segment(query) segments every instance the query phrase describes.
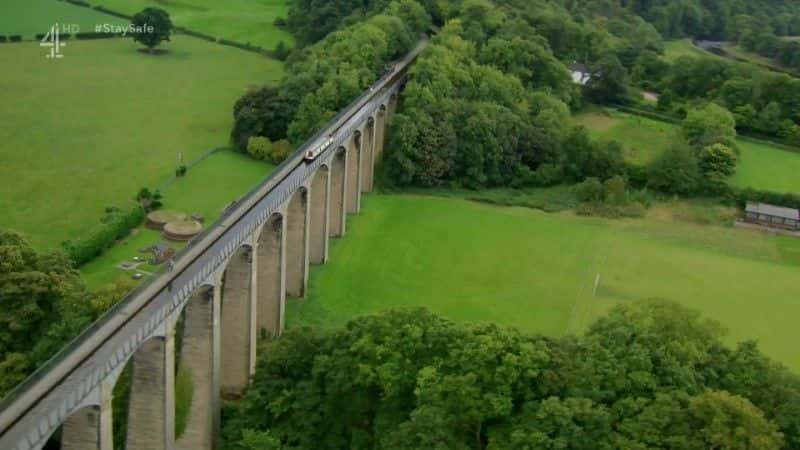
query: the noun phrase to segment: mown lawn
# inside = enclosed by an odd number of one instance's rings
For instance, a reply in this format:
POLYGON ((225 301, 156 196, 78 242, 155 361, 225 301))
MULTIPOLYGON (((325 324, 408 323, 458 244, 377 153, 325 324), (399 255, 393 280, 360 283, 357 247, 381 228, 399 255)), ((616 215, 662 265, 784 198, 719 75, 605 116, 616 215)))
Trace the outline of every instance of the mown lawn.
MULTIPOLYGON (((174 210, 190 214, 203 214, 206 227, 219 217, 222 211, 229 203, 245 194, 267 176, 273 167, 265 163, 255 161, 243 155, 229 151, 220 151, 212 155, 187 172, 185 176, 168 187, 164 192, 164 209, 174 210)), ((139 226, 132 235, 107 251, 102 255, 81 268, 81 274, 91 290, 124 276, 130 276, 131 272, 127 272, 115 267, 124 260, 130 261, 134 256, 148 256, 138 252, 139 248, 144 248, 159 242, 164 242, 177 249, 182 248, 184 244, 164 240, 160 232, 139 226)), ((159 268, 147 265, 140 268, 147 272, 153 272, 159 268)))
POLYGON ((551 214, 527 208, 496 207, 458 199, 405 195, 372 195, 365 198, 361 215, 349 219, 347 238, 333 241, 328 265, 313 268, 308 300, 291 300, 287 312, 288 326, 311 325, 327 327, 339 326, 355 315, 372 313, 393 307, 424 306, 457 321, 494 321, 527 331, 558 335, 582 330, 614 304, 648 298, 663 298, 682 302, 721 322, 730 330, 730 341, 758 339, 765 352, 800 370, 800 358, 795 345, 800 336, 795 319, 800 312, 798 274, 800 267, 800 241, 718 226, 703 226, 677 220, 657 211, 646 219, 622 221, 577 217, 567 213, 551 214))
MULTIPOLYGON (((96 25, 103 24, 124 25, 127 21, 84 7, 77 6, 64 1, 48 0, 3 0, 0 6, 0 35, 21 35, 24 40, 33 40, 36 34, 46 34, 54 24, 68 25, 71 31, 73 25, 77 25, 81 32, 94 31, 96 25)), ((67 47, 71 46, 68 42, 67 47)))
POLYGON ((4 70, 0 82, 4 106, 0 108, 0 180, 0 227, 22 231, 39 249, 52 248, 98 223, 105 207, 129 201, 142 186, 155 187, 173 173, 178 164, 178 154, 182 153, 185 161, 190 161, 208 149, 227 144, 232 123, 232 105, 248 88, 277 80, 282 74, 281 63, 247 52, 183 36, 176 36, 163 47, 170 52, 157 56, 142 54, 130 39, 70 41, 61 60, 45 59, 45 51, 34 42, 0 45, 0 65, 4 70))
MULTIPOLYGON (((574 115, 575 122, 587 127, 593 137, 616 140, 623 144, 625 157, 628 161, 642 165, 651 161, 667 149, 678 130, 677 125, 611 110, 597 110, 574 115)), ((729 179, 733 185, 782 192, 800 193, 800 179, 797 175, 800 171, 800 153, 786 150, 764 143, 739 138, 740 158, 736 174, 729 179)))
POLYGON ((287 18, 287 10, 286 0, 108 0, 88 0, 94 5, 100 5, 112 10, 131 15, 147 7, 157 7, 165 10, 169 13, 174 24, 212 36, 244 43, 248 42, 272 50, 280 40, 292 46, 294 38, 287 32, 276 27, 273 22, 278 17, 287 18))

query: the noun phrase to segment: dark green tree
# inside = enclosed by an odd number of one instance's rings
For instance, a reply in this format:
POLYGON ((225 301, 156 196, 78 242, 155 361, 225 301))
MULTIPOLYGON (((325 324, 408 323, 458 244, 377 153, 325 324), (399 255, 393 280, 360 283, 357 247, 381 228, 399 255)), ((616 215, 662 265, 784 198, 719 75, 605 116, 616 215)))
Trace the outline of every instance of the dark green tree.
POLYGON ((134 41, 145 45, 150 53, 154 53, 155 49, 161 42, 170 40, 170 36, 173 29, 173 25, 168 13, 162 9, 149 7, 132 16, 132 24, 136 29, 142 31, 133 33, 133 37, 134 41))
POLYGON ((685 144, 678 142, 665 152, 648 167, 648 187, 665 193, 686 196, 694 195, 699 188, 701 180, 701 173, 698 159, 694 150, 685 144))

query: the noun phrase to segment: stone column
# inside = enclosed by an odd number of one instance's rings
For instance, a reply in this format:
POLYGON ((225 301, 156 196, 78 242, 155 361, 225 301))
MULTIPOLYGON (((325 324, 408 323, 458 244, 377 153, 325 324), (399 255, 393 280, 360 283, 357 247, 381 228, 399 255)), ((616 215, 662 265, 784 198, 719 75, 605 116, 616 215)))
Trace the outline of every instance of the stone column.
POLYGON ((213 410, 214 394, 212 381, 213 371, 214 299, 213 288, 207 287, 200 289, 191 297, 186 306, 180 364, 181 370, 185 370, 190 374, 193 390, 192 401, 187 420, 186 428, 183 434, 176 442, 176 449, 181 450, 211 450, 213 438, 213 410))
POLYGON ((309 238, 310 242, 309 257, 311 264, 323 264, 327 259, 329 208, 329 190, 330 184, 329 169, 323 166, 318 169, 314 176, 311 187, 310 224, 309 238))
POLYGON ((126 450, 172 450, 174 442, 174 369, 175 365, 174 354, 174 330, 169 329, 166 338, 154 337, 145 342, 132 357, 132 371, 126 439, 126 450))
POLYGON ((61 450, 113 450, 112 401, 112 387, 104 385, 101 388, 101 404, 82 408, 74 413, 62 424, 61 433, 61 450))
POLYGON ((375 156, 375 162, 380 161, 383 155, 386 123, 386 119, 387 111, 385 108, 380 108, 377 115, 376 126, 375 156))
POLYGON ((251 287, 251 249, 243 246, 236 251, 229 261, 225 271, 222 296, 222 347, 221 351, 222 375, 222 392, 223 396, 236 398, 241 395, 249 382, 252 335, 250 331, 252 302, 250 293, 251 287))
POLYGON ((273 214, 264 226, 258 241, 258 271, 257 276, 258 282, 256 312, 257 319, 256 324, 259 335, 279 336, 282 330, 281 325, 282 321, 281 317, 285 300, 286 258, 286 220, 280 214, 273 214))
POLYGON ((354 214, 359 213, 360 201, 360 177, 361 153, 360 149, 361 145, 361 138, 359 134, 349 139, 347 151, 347 174, 346 205, 347 213, 354 214))
POLYGON ((375 121, 370 119, 365 127, 365 131, 362 143, 362 167, 361 171, 362 173, 361 192, 371 192, 373 188, 374 168, 374 153, 375 131, 375 121))
POLYGON ((330 236, 337 237, 344 236, 346 229, 346 221, 345 206, 346 200, 345 196, 347 180, 346 174, 347 170, 347 160, 345 151, 340 151, 333 157, 331 165, 330 201, 329 230, 330 236))
POLYGON ((221 363, 222 329, 222 296, 221 279, 216 279, 213 287, 212 300, 212 326, 211 337, 212 345, 211 360, 212 364, 211 377, 211 416, 212 420, 211 435, 211 448, 215 449, 219 448, 219 437, 221 430, 221 396, 222 386, 221 363))
POLYGON ((307 280, 308 262, 309 202, 307 189, 299 188, 290 199, 287 211, 286 290, 288 296, 299 298, 304 296, 307 280))

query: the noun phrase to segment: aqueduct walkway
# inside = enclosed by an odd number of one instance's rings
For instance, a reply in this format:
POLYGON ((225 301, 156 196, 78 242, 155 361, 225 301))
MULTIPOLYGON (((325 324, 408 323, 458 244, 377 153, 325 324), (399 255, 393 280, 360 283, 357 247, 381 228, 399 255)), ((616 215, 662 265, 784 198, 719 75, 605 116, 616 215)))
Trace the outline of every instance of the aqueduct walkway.
POLYGON ((0 403, 0 450, 39 450, 59 428, 63 450, 112 450, 112 391, 124 367, 130 360, 132 371, 126 442, 127 450, 202 450, 216 448, 222 396, 242 393, 255 369, 257 337, 264 332, 278 337, 283 329, 286 296, 303 297, 307 285, 309 265, 327 262, 329 237, 345 235, 346 215, 359 212, 361 193, 372 190, 374 165, 383 153, 387 124, 393 114, 408 68, 427 44, 423 42, 291 156, 269 176, 179 254, 172 269, 161 273, 125 298, 0 403), (176 440, 174 434, 175 329, 180 317, 184 316, 180 363, 190 370, 194 394, 185 434, 176 440), (314 160, 305 160, 304 155, 308 149, 322 149, 314 160))

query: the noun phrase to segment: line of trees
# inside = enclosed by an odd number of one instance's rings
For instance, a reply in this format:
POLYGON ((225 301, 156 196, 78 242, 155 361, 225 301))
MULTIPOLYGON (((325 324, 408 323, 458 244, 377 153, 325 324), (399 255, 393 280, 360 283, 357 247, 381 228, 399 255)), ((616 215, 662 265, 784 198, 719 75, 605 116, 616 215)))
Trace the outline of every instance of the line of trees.
POLYGON ((493 324, 458 325, 423 310, 397 310, 352 320, 343 328, 331 331, 293 328, 262 351, 254 378, 243 400, 224 410, 223 442, 226 450, 312 449, 576 449, 641 450, 650 448, 772 450, 800 447, 800 378, 762 354, 752 341, 730 348, 722 344, 720 326, 673 302, 643 301, 620 306, 593 324, 584 335, 555 338, 525 334, 493 324))
MULTIPOLYGON (((278 86, 267 86, 248 93, 237 101, 234 107, 234 127, 231 134, 232 143, 243 152, 247 149, 249 139, 254 136, 265 137, 274 142, 286 140, 297 145, 308 138, 378 78, 387 63, 404 55, 418 42, 420 34, 428 30, 431 21, 424 8, 412 0, 393 0, 378 14, 374 14, 364 21, 355 23, 332 32, 314 44, 296 50, 287 58, 284 77, 278 86)), ((311 7, 309 15, 309 20, 319 12, 311 7)), ((295 10, 290 8, 290 20, 295 10)), ((333 24, 336 17, 328 17, 333 24)))

